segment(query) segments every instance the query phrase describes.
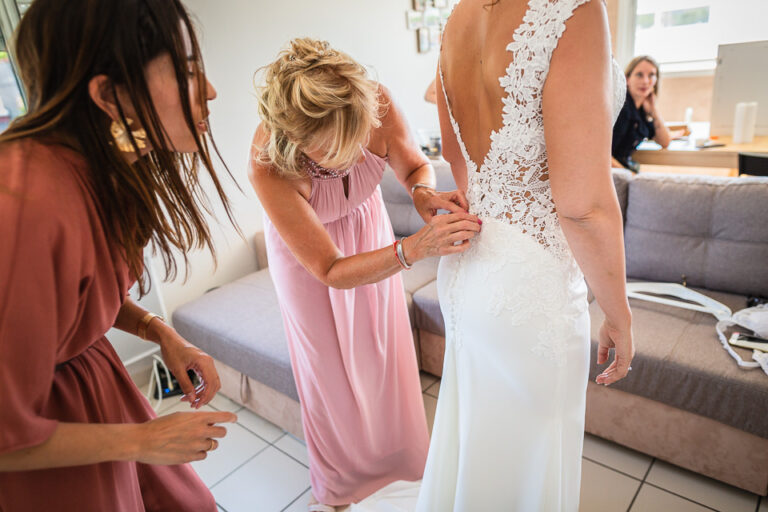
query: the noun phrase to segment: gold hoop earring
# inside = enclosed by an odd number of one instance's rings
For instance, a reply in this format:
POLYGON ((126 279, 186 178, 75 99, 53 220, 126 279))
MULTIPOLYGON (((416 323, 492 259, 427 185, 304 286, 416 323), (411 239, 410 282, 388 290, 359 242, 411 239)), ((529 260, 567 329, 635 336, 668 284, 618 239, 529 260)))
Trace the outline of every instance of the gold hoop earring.
MULTIPOLYGON (((134 147, 128 134, 126 127, 123 123, 116 121, 112 121, 110 128, 110 133, 120 151, 125 152, 134 152, 134 147)), ((138 130, 132 130, 131 132, 138 148, 144 150, 147 146, 146 141, 147 137, 146 132, 143 128, 138 130)), ((133 124, 133 120, 130 118, 126 118, 126 122, 129 128, 133 124)))

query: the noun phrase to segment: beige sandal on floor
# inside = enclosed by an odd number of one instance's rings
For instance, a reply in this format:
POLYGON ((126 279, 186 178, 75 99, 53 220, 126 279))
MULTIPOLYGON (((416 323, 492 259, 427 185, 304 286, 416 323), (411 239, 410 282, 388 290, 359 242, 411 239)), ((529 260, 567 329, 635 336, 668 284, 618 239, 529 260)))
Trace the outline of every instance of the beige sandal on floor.
POLYGON ((336 512, 336 508, 332 506, 327 505, 318 503, 313 503, 315 504, 310 504, 308 508, 308 512, 336 512))
POLYGON ((336 507, 323 504, 318 502, 312 493, 311 496, 311 500, 308 506, 308 512, 336 512, 336 507))

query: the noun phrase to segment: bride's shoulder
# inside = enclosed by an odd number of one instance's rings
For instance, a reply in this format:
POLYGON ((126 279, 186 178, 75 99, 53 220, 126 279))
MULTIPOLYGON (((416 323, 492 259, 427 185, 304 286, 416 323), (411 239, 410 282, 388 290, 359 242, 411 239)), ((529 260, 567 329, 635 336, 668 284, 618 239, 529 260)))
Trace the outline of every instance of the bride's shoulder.
POLYGON ((607 27, 607 13, 604 0, 566 0, 562 16, 562 20, 566 25, 567 31, 585 34, 592 32, 603 33, 607 27))
POLYGON ((604 0, 543 0, 546 2, 552 2, 558 6, 566 20, 573 18, 585 18, 595 21, 600 18, 607 16, 607 6, 604 0))
POLYGON ((565 22, 578 15, 578 17, 594 17, 607 16, 607 6, 605 0, 530 0, 528 4, 528 16, 526 17, 529 22, 538 18, 553 22, 565 22))

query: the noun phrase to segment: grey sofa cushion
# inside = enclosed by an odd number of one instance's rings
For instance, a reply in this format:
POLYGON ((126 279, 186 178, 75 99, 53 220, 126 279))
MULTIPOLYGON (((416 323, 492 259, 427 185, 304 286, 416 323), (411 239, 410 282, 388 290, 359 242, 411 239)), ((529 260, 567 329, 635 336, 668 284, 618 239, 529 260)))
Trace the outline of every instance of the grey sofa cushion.
POLYGON ((685 274, 688 285, 745 295, 768 296, 768 190, 768 178, 726 178, 647 176, 642 175, 630 180, 625 230, 628 277, 654 281, 680 282, 685 274))
MULTIPOLYGON (((424 226, 424 222, 413 206, 412 200, 408 192, 398 180, 392 168, 386 167, 381 184, 382 194, 391 220, 394 232, 398 236, 407 236, 413 234, 424 226)), ((440 191, 450 191, 456 188, 449 165, 442 161, 431 161, 436 177, 436 188, 440 191)))
POLYGON ((216 359, 241 372, 298 401, 298 396, 291 368, 290 358, 277 297, 268 269, 263 269, 207 293, 197 299, 178 308, 173 314, 173 325, 181 335, 216 359))
MULTIPOLYGON (((664 403, 720 422, 768 439, 768 417, 765 413, 768 402, 768 377, 760 369, 742 371, 722 347, 715 330, 716 319, 711 315, 638 300, 631 300, 636 351, 632 365, 633 369, 626 378, 612 385, 618 389, 664 403)), ((592 381, 606 366, 596 366, 598 331, 605 317, 595 301, 590 306, 592 345, 590 376, 592 381)), ((745 308, 746 297, 730 294, 698 290, 736 310, 745 308)), ((737 349, 745 360, 750 360, 751 351, 737 349)))

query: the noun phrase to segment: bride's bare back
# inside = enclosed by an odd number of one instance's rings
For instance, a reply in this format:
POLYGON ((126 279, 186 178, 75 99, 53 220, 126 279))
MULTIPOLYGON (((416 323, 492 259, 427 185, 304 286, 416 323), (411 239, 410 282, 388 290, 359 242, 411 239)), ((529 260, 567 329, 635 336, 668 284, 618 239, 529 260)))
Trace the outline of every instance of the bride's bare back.
MULTIPOLYGON (((502 127, 502 99, 506 94, 499 81, 512 61, 512 55, 505 49, 512 40, 515 29, 521 24, 528 7, 528 0, 501 0, 494 4, 492 0, 463 0, 455 8, 445 32, 440 57, 444 81, 444 87, 454 116, 461 129, 462 136, 471 160, 480 167, 490 148, 490 133, 502 127)), ((438 80, 437 89, 439 100, 442 93, 438 80)))

